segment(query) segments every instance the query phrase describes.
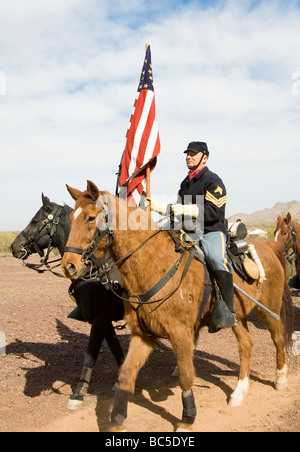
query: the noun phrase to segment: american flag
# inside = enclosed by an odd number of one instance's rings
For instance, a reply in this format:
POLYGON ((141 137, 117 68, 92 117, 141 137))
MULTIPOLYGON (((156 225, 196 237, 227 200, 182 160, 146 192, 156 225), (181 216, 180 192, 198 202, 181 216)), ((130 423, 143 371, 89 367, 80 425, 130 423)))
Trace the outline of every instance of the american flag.
POLYGON ((138 206, 145 189, 146 167, 149 163, 151 172, 156 164, 157 156, 160 152, 160 140, 156 120, 155 100, 151 59, 150 45, 148 45, 137 92, 137 96, 134 105, 134 109, 130 121, 130 126, 127 132, 126 139, 126 145, 122 159, 120 177, 119 182, 121 187, 127 187, 127 199, 128 205, 138 206))

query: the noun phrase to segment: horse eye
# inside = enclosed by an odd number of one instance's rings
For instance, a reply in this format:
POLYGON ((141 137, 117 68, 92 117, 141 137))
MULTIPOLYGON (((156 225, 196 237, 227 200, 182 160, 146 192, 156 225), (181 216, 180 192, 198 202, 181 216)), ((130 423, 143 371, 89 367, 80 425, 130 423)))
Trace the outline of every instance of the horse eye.
POLYGON ((93 222, 94 221, 96 217, 94 216, 89 216, 87 219, 87 223, 93 222))

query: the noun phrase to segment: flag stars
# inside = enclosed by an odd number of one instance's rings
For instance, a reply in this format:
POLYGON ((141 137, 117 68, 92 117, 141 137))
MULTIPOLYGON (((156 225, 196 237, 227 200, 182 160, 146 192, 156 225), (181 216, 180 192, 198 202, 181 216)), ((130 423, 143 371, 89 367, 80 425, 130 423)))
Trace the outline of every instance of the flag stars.
POLYGON ((140 81, 140 82, 138 86, 138 91, 150 89, 150 90, 154 91, 153 76, 151 60, 151 56, 146 58, 145 57, 144 63, 141 74, 140 81))

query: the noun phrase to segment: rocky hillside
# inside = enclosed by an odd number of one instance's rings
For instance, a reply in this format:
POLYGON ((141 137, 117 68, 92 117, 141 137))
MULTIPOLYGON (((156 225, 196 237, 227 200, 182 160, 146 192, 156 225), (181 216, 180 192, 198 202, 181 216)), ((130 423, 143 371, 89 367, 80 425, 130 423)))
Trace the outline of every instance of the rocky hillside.
POLYGON ((228 222, 233 222, 240 218, 247 226, 274 225, 279 214, 280 215, 284 215, 290 212, 293 219, 300 221, 300 201, 291 201, 286 203, 280 202, 276 203, 272 208, 266 208, 255 212, 251 214, 238 213, 228 218, 228 222))

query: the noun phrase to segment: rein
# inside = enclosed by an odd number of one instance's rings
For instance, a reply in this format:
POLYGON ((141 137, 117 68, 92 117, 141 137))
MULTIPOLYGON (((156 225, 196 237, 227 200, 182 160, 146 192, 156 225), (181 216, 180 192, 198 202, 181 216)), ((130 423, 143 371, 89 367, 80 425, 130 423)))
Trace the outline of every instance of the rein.
POLYGON ((159 233, 164 231, 160 229, 145 240, 135 249, 111 264, 106 263, 99 265, 96 278, 104 285, 104 287, 124 302, 130 303, 132 308, 135 312, 140 326, 149 336, 153 335, 146 326, 142 318, 141 318, 139 310, 142 305, 160 303, 154 310, 155 310, 178 290, 182 283, 185 277, 196 252, 194 248, 190 250, 190 255, 187 261, 179 282, 177 286, 169 293, 161 298, 149 301, 150 299, 160 291, 175 274, 179 268, 186 253, 186 249, 183 250, 180 257, 171 268, 157 283, 144 293, 139 295, 133 295, 127 298, 118 294, 114 289, 108 276, 108 274, 114 266, 122 263, 140 249, 151 239, 159 233))
MULTIPOLYGON (((90 244, 86 249, 69 246, 65 247, 65 252, 69 252, 82 255, 82 260, 87 264, 93 264, 96 268, 96 272, 91 279, 97 279, 104 285, 106 289, 112 292, 113 294, 124 302, 129 302, 136 313, 139 323, 143 330, 150 334, 147 330, 139 314, 139 308, 145 304, 163 303, 169 298, 178 290, 182 283, 193 259, 195 254, 194 248, 190 250, 190 254, 177 287, 168 294, 158 299, 149 301, 154 295, 160 291, 175 274, 179 268, 182 262, 187 250, 183 250, 180 257, 171 268, 156 284, 143 294, 137 295, 133 295, 128 298, 122 296, 115 292, 110 280, 108 274, 114 267, 120 265, 145 245, 149 241, 158 234, 165 231, 162 228, 156 231, 146 239, 135 249, 129 252, 116 261, 109 264, 106 262, 104 263, 94 255, 94 251, 102 240, 106 237, 106 250, 109 247, 114 239, 114 234, 110 227, 112 219, 112 213, 108 207, 108 202, 102 204, 103 209, 100 214, 103 221, 106 221, 105 227, 101 231, 97 228, 90 244), (138 305, 135 307, 131 305, 138 305)), ((92 267, 90 274, 94 271, 92 267)))
POLYGON ((296 245, 296 230, 294 225, 291 221, 290 225, 287 226, 291 234, 291 236, 286 242, 284 246, 284 251, 287 262, 291 264, 292 263, 293 253, 294 255, 297 263, 299 263, 299 254, 300 254, 297 250, 296 245), (290 254, 287 253, 292 242, 292 248, 293 252, 290 254))
POLYGON ((106 288, 114 293, 118 297, 123 300, 132 304, 137 304, 139 308, 142 304, 151 304, 165 301, 173 295, 179 288, 187 272, 195 253, 194 250, 191 251, 179 283, 175 289, 168 294, 161 298, 149 301, 155 294, 159 292, 176 273, 180 266, 187 250, 183 250, 181 256, 170 269, 156 284, 143 294, 137 295, 133 295, 128 299, 117 294, 111 286, 110 281, 107 275, 113 267, 123 262, 146 244, 151 238, 164 230, 158 230, 143 242, 134 250, 128 253, 117 261, 112 263, 111 265, 107 264, 102 265, 98 270, 99 279, 103 285, 108 286, 106 288))

